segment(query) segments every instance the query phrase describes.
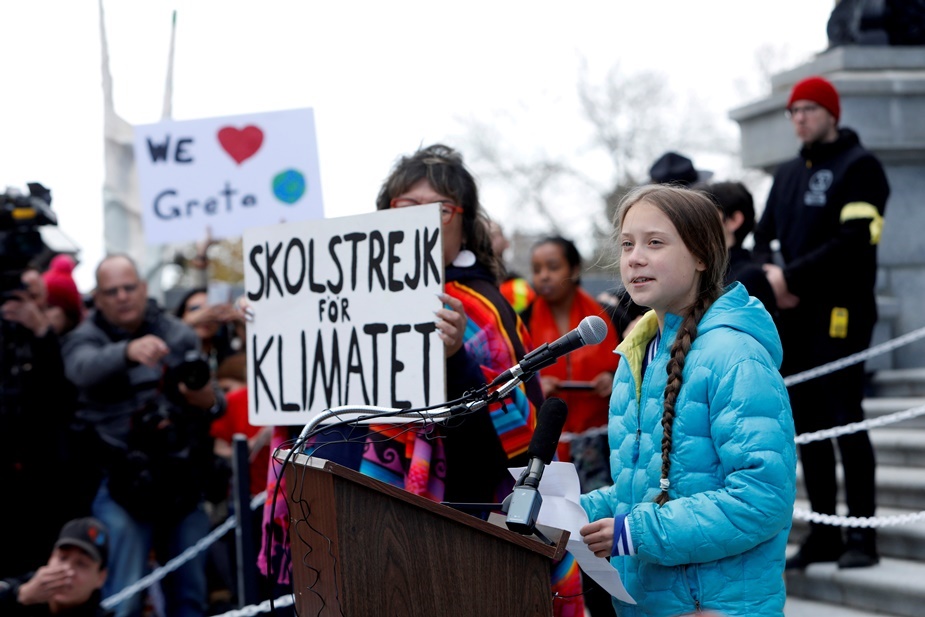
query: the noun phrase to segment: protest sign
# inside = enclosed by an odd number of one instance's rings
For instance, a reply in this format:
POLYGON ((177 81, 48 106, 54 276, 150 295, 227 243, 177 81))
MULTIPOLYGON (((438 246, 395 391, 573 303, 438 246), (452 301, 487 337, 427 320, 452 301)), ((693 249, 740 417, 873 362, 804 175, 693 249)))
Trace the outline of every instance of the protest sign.
POLYGON ((376 212, 369 214, 249 229, 244 233, 245 293, 256 317, 247 324, 247 361, 250 423, 254 425, 304 425, 324 409, 348 404, 406 408, 418 407, 445 402, 444 346, 436 331, 434 312, 442 305, 437 296, 443 289, 442 223, 438 204, 376 212))
POLYGON ((293 110, 185 121, 168 121, 134 127, 134 149, 138 172, 142 218, 146 240, 150 245, 199 240, 205 236, 207 226, 215 238, 239 237, 248 227, 323 217, 323 209, 313 113, 311 109, 293 110))

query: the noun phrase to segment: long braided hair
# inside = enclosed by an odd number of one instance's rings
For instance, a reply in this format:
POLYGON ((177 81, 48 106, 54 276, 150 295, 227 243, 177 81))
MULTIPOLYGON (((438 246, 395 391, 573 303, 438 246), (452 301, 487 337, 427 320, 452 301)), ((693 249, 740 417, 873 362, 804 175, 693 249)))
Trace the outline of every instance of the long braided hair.
POLYGON ((620 235, 625 217, 630 208, 643 201, 658 208, 671 222, 691 254, 705 265, 705 270, 701 272, 696 300, 681 312, 682 321, 670 351, 670 357, 667 367, 668 378, 665 389, 662 421, 663 435, 661 443, 662 455, 660 492, 655 499, 656 504, 663 505, 669 500, 668 481, 671 464, 672 432, 678 395, 683 382, 683 371, 686 357, 698 333, 698 324, 710 306, 723 292, 723 282, 728 258, 720 213, 711 199, 702 192, 665 185, 647 185, 633 190, 623 198, 616 212, 614 223, 616 238, 620 235))

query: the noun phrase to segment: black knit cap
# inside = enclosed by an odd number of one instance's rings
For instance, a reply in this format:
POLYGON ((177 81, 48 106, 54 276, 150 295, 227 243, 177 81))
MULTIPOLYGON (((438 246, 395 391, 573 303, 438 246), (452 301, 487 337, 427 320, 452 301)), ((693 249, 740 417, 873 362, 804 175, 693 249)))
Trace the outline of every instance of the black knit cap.
POLYGON ((104 568, 107 563, 109 548, 109 535, 105 525, 95 518, 86 517, 72 520, 64 525, 55 544, 55 548, 70 546, 79 548, 88 554, 104 568))

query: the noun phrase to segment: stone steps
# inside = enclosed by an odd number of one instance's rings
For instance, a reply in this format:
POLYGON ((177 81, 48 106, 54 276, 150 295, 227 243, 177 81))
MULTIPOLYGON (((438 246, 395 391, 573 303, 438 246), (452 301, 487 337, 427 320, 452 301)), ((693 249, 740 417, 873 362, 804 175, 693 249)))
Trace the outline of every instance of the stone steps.
MULTIPOLYGON (((882 563, 870 568, 839 570, 834 563, 813 564, 803 571, 788 571, 786 575, 788 595, 785 617, 859 617, 863 615, 882 615, 894 617, 925 617, 925 520, 878 528, 878 545, 882 563)), ((878 506, 877 517, 912 515, 925 511, 925 414, 918 417, 871 429, 869 433, 875 450, 878 506)), ((867 419, 872 419, 925 405, 925 369, 881 370, 872 376, 870 383, 871 394, 863 403, 867 419)), ((795 552, 808 531, 809 523, 795 518, 788 555, 795 552)), ((796 507, 809 510, 802 479, 802 470, 798 468, 798 497, 796 507)), ((845 514, 844 495, 839 467, 840 513, 845 514)))
MULTIPOLYGON (((876 567, 840 570, 834 563, 812 564, 803 571, 789 571, 785 574, 789 598, 794 597, 833 606, 833 611, 848 608, 865 614, 886 615, 901 617, 921 617, 925 612, 925 563, 884 557, 876 567)), ((821 607, 815 615, 823 616, 834 614, 821 607)), ((797 546, 793 545, 787 553, 795 552, 797 546)))
MULTIPOLYGON (((925 510, 925 470, 918 468, 911 468, 878 464, 876 469, 877 501, 878 506, 909 509, 918 511, 925 510)), ((798 467, 798 480, 797 495, 798 499, 805 499, 806 495, 802 472, 802 468, 798 467)), ((844 500, 844 491, 840 466, 837 471, 840 498, 844 500)))
POLYGON ((905 428, 875 428, 869 432, 871 440, 875 450, 876 461, 878 466, 914 468, 925 468, 925 430, 905 428))
POLYGON ((784 610, 785 617, 869 617, 872 615, 886 615, 883 613, 873 613, 868 610, 858 610, 847 607, 818 602, 793 596, 788 596, 784 610))
MULTIPOLYGON (((866 419, 881 418, 899 412, 921 407, 925 404, 925 397, 876 397, 863 400, 863 407, 866 419)), ((925 429, 925 414, 909 419, 905 419, 885 426, 882 428, 919 429, 925 429)))
POLYGON ((910 369, 897 369, 878 371, 872 375, 870 383, 873 393, 877 398, 886 397, 925 397, 925 368, 914 368, 910 369))

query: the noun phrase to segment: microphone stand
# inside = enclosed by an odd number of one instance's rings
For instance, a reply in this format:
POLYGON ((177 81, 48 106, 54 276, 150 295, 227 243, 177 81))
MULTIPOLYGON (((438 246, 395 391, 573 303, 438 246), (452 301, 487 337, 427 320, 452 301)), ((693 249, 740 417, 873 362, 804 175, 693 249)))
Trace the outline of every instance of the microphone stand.
POLYGON ((355 423, 359 424, 375 422, 377 418, 405 418, 432 421, 448 418, 454 415, 477 411, 490 404, 504 399, 521 383, 533 376, 534 371, 514 377, 491 393, 487 392, 489 386, 484 386, 469 396, 478 398, 461 405, 445 406, 432 409, 402 409, 362 405, 347 405, 329 408, 322 411, 308 422, 300 433, 297 442, 303 442, 324 422, 332 418, 336 418, 346 423, 355 423), (345 420, 340 416, 346 414, 358 414, 356 418, 345 420))
MULTIPOLYGON (((528 371, 515 376, 492 392, 488 393, 489 386, 485 386, 468 396, 477 398, 461 405, 445 406, 432 409, 401 409, 361 405, 349 405, 334 407, 324 410, 306 424, 298 437, 297 444, 303 442, 324 422, 332 418, 340 419, 343 414, 360 414, 355 419, 341 421, 345 423, 372 423, 378 418, 392 418, 396 417, 432 421, 448 418, 454 415, 477 411, 492 403, 505 399, 522 383, 532 378, 536 371, 528 371)), ((469 510, 481 511, 490 510, 500 510, 507 515, 513 492, 501 503, 483 503, 439 502, 442 504, 462 511, 469 510)), ((521 530, 522 535, 534 535, 541 541, 550 546, 556 544, 533 525, 529 525, 529 530, 521 530)), ((522 484, 523 477, 517 482, 522 484)))

